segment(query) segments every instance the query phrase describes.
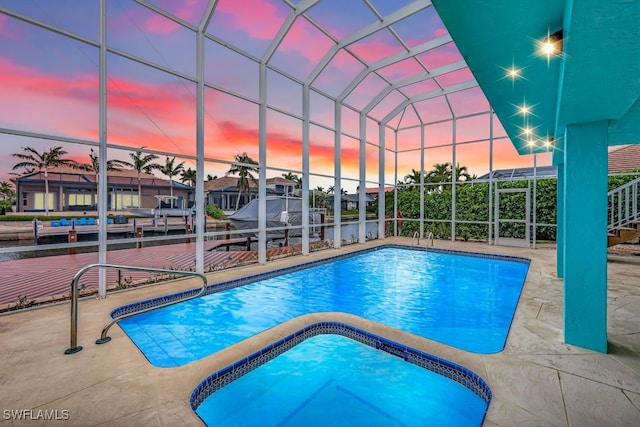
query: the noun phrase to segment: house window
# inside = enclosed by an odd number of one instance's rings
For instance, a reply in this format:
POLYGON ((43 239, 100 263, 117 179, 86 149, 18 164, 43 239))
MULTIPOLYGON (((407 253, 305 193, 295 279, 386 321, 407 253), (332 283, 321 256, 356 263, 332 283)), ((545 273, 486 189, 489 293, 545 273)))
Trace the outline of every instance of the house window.
POLYGON ((26 207, 27 205, 28 207, 28 194, 30 193, 23 193, 22 196, 22 206, 26 207))
POLYGON ((68 197, 68 207, 77 206, 93 206, 93 194, 87 193, 70 193, 68 197))
MULTIPOLYGON (((33 208, 36 210, 45 210, 45 193, 34 193, 34 204, 33 208)), ((54 202, 54 194, 49 193, 47 198, 48 204, 47 208, 50 210, 55 209, 54 202)))
POLYGON ((120 193, 111 193, 111 205, 112 209, 118 209, 135 208, 140 207, 139 198, 137 193, 118 192, 120 193))

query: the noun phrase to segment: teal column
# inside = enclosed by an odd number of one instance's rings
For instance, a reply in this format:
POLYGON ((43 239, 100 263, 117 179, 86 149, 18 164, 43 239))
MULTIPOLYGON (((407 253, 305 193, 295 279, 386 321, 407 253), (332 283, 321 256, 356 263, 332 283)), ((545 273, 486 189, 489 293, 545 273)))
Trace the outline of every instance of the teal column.
POLYGON ((564 163, 559 163, 557 166, 557 187, 556 220, 556 254, 557 260, 556 271, 557 277, 561 278, 564 277, 564 263, 565 247, 564 242, 565 240, 564 235, 565 231, 564 222, 564 198, 565 190, 564 163))
POLYGON ((602 352, 607 352, 607 171, 608 162, 607 139, 608 131, 606 121, 568 126, 565 132, 563 211, 564 246, 564 335, 566 343, 602 352))

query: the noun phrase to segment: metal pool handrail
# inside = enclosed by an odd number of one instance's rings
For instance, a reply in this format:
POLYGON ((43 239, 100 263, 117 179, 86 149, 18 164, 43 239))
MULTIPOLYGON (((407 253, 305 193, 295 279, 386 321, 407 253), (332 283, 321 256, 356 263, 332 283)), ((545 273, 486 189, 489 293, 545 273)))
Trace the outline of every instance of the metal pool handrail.
POLYGON ((414 245, 414 241, 417 241, 417 245, 419 245, 420 239, 419 232, 417 231, 415 232, 414 232, 411 243, 411 247, 412 246, 414 245))
POLYGON ((94 268, 110 268, 120 270, 140 271, 176 274, 199 277, 203 280, 203 288, 196 294, 188 297, 147 308, 134 312, 124 314, 113 319, 104 326, 101 334, 101 338, 96 341, 96 344, 102 344, 110 341, 112 339, 106 335, 109 329, 112 325, 125 318, 152 310, 199 297, 205 292, 208 285, 206 276, 202 273, 186 271, 141 267, 101 263, 86 265, 76 273, 71 283, 71 314, 70 337, 70 348, 66 349, 64 354, 71 354, 76 353, 82 350, 82 346, 77 346, 78 304, 79 293, 78 288, 78 283, 81 276, 88 271, 94 268))
POLYGON ((426 239, 426 247, 428 247, 429 240, 431 240, 431 246, 435 245, 434 244, 434 236, 432 232, 429 232, 426 239))

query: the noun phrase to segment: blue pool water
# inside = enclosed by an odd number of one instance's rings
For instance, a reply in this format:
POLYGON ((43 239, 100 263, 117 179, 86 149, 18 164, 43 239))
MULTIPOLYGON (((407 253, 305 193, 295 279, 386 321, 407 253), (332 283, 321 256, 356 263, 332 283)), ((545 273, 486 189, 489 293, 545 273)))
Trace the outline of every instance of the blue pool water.
POLYGON ((479 353, 494 353, 503 349, 528 268, 528 263, 508 260, 394 248, 382 248, 245 285, 138 315, 121 321, 120 325, 153 365, 162 367, 179 366, 206 356, 292 318, 312 312, 335 311, 350 313, 469 351, 479 353))
POLYGON ((307 340, 213 393, 197 407, 196 412, 209 426, 340 426, 415 426, 419 425, 448 426, 481 426, 488 403, 468 388, 450 379, 386 353, 337 335, 318 335, 307 340))

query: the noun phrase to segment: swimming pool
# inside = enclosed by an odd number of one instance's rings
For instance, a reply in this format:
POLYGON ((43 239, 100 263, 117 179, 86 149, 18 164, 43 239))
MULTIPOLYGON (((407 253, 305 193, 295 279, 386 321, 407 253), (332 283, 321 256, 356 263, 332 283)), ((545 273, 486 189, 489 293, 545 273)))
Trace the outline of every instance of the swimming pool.
POLYGON ((191 407, 206 424, 220 426, 257 425, 257 419, 260 426, 397 425, 481 426, 491 399, 491 391, 483 380, 468 369, 343 323, 335 322, 320 322, 308 326, 213 374, 199 384, 191 395, 191 407))
MULTIPOLYGON (((178 366, 206 356, 292 318, 308 313, 326 311, 347 312, 472 352, 493 353, 503 349, 528 268, 527 259, 431 250, 427 251, 395 246, 384 246, 349 255, 225 283, 213 287, 209 295, 138 315, 121 321, 120 325, 153 365, 165 367, 178 366)), ((153 300, 113 310, 112 316, 151 305, 153 300)))

